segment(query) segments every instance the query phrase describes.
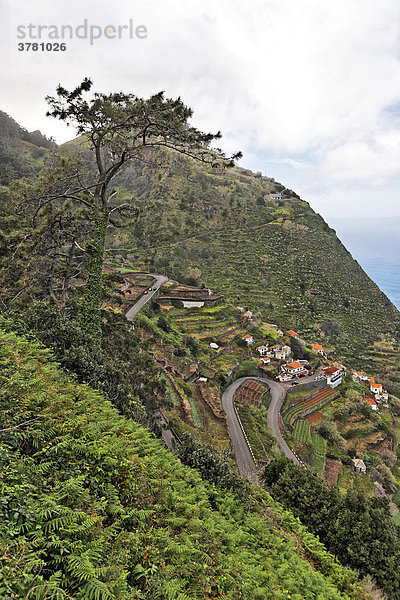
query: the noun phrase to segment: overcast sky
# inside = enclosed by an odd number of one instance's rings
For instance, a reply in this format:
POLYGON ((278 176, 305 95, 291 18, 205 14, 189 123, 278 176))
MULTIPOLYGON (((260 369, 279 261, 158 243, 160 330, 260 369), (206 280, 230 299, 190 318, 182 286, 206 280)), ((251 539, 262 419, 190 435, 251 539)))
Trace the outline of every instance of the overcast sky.
MULTIPOLYGON (((73 86, 88 74, 99 91, 124 91, 146 96, 163 89, 171 96, 179 96, 194 109, 194 124, 208 131, 221 130, 223 134, 222 147, 228 152, 240 149, 243 153, 242 166, 261 171, 295 190, 326 218, 372 216, 400 217, 400 0, 250 0, 246 2, 234 0, 69 0, 0 0, 2 76, 0 94, 0 107, 29 130, 39 129, 61 142, 73 137, 73 131, 46 117, 45 96, 54 92, 56 85, 73 86), (91 45, 88 39, 66 39, 66 52, 19 52, 16 44, 35 40, 17 38, 17 27, 32 25, 81 26, 86 18, 89 26, 117 26, 132 23, 147 27, 147 39, 129 38, 125 28, 122 39, 97 39, 91 45)), ((44 32, 40 41, 50 41, 44 32)))

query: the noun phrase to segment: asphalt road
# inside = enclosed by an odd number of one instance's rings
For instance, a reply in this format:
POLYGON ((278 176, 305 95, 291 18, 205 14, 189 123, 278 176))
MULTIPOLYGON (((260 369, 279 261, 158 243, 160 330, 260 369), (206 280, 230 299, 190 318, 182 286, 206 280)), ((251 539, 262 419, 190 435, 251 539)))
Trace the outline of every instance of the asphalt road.
POLYGON ((165 276, 154 274, 148 274, 156 279, 156 283, 152 287, 157 289, 152 289, 152 291, 147 294, 145 294, 127 311, 126 316, 128 320, 132 321, 138 313, 152 297, 155 294, 162 284, 169 280, 165 276))
MULTIPOLYGON (((279 426, 279 418, 280 410, 283 404, 286 394, 285 387, 274 381, 268 379, 267 383, 270 388, 271 401, 268 409, 267 418, 268 424, 277 439, 278 445, 287 458, 291 459, 296 464, 300 463, 285 441, 281 434, 279 426)), ((259 381, 264 381, 266 380, 260 379, 259 381)))
MULTIPOLYGON (((271 394, 271 400, 268 411, 268 424, 271 428, 283 453, 290 459, 297 464, 298 460, 288 446, 282 436, 279 427, 279 416, 280 410, 285 398, 285 390, 287 386, 280 384, 269 379, 250 377, 238 379, 233 383, 223 392, 222 399, 222 405, 226 415, 229 434, 234 451, 240 474, 252 480, 256 480, 256 464, 251 453, 248 443, 242 430, 233 404, 233 400, 234 394, 237 389, 244 381, 252 379, 266 384, 269 386, 271 394)), ((138 313, 150 300, 160 287, 168 278, 164 276, 156 274, 150 274, 156 281, 151 292, 144 294, 127 312, 125 317, 129 320, 133 320, 138 313)), ((166 439, 167 446, 170 446, 172 440, 166 439)))
POLYGON ((240 426, 233 404, 234 393, 241 384, 248 380, 254 380, 268 385, 270 389, 271 399, 267 414, 268 424, 271 428, 283 453, 296 464, 300 464, 298 460, 282 437, 279 427, 279 413, 285 398, 286 393, 285 386, 266 378, 247 377, 238 379, 225 390, 222 396, 222 405, 227 417, 227 421, 228 429, 231 441, 235 454, 236 460, 240 474, 250 478, 256 470, 256 466, 244 434, 240 426))
POLYGON ((241 427, 234 408, 233 401, 234 394, 238 387, 245 381, 253 378, 240 378, 230 385, 222 394, 222 405, 226 414, 228 430, 235 455, 240 475, 248 477, 256 471, 256 465, 241 427))

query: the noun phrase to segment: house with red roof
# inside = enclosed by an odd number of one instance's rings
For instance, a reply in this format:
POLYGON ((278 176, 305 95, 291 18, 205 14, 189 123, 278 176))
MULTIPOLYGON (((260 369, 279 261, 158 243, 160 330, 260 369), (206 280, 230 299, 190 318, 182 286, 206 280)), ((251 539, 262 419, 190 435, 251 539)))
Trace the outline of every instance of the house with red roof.
POLYGON ((254 343, 254 341, 253 336, 249 334, 245 334, 242 338, 247 344, 249 346, 254 343))
POLYGON ((312 347, 313 351, 314 351, 320 354, 324 354, 324 350, 322 345, 320 344, 313 344, 312 347))
POLYGON ((323 375, 327 378, 327 385, 332 388, 336 387, 342 383, 342 378, 343 372, 340 368, 333 366, 329 366, 322 370, 323 375))
POLYGON ((305 366, 297 361, 293 361, 289 363, 286 363, 288 364, 282 366, 282 370, 290 375, 295 376, 302 376, 307 375, 308 371, 303 367, 305 366))
POLYGON ((270 364, 271 360, 269 357, 265 357, 265 356, 260 358, 260 364, 261 362, 262 366, 266 366, 270 364))
POLYGON ((378 411, 378 407, 376 401, 370 398, 365 398, 366 402, 368 402, 370 405, 373 411, 378 411))
POLYGON ((364 376, 362 372, 358 372, 354 371, 353 374, 353 381, 356 381, 354 382, 359 383, 363 380, 364 376))
POLYGON ((288 334, 292 337, 296 339, 299 339, 299 334, 292 330, 287 330, 286 333, 288 334))
POLYGON ((381 394, 382 390, 382 384, 377 383, 374 381, 370 383, 370 390, 373 394, 377 395, 381 394))

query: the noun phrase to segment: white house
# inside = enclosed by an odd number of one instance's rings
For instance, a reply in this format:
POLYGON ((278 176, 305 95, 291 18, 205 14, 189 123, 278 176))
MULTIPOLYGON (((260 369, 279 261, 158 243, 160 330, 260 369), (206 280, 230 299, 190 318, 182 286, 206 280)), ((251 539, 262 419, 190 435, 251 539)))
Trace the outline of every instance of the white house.
POLYGON ((358 383, 362 381, 364 377, 364 376, 362 372, 358 372, 354 371, 353 374, 353 380, 358 383))
POLYGON ((324 355, 324 350, 322 345, 318 344, 313 344, 312 347, 313 351, 318 352, 316 353, 324 355))
POLYGON ((271 349, 271 351, 267 354, 272 358, 274 358, 278 360, 285 360, 289 357, 291 353, 291 349, 289 346, 285 345, 284 346, 278 345, 274 345, 271 349))
POLYGON ((368 402, 370 405, 373 411, 378 411, 378 407, 376 401, 370 398, 365 398, 366 402, 368 402))
POLYGON ((249 346, 254 343, 254 341, 253 336, 249 334, 245 334, 242 338, 247 344, 249 346))
POLYGON ((219 348, 218 344, 217 344, 213 342, 208 345, 214 350, 218 350, 219 348))
POLYGON ((282 194, 280 193, 270 193, 269 196, 270 200, 274 201, 278 201, 282 200, 282 194))
POLYGON ((354 470, 357 473, 366 473, 366 466, 364 462, 360 459, 353 459, 352 462, 353 462, 354 470))
POLYGON ((307 371, 302 364, 296 361, 293 361, 285 365, 283 365, 282 370, 283 370, 287 373, 293 376, 295 375, 299 376, 306 375, 307 371))
POLYGON ((265 366, 269 364, 270 364, 271 360, 269 357, 261 357, 260 360, 261 363, 265 366))
POLYGON ((374 382, 370 382, 370 390, 373 394, 378 395, 380 395, 382 392, 382 384, 381 384, 374 382))
POLYGON ((342 383, 342 370, 336 367, 332 366, 326 368, 322 371, 327 380, 327 385, 332 388, 336 387, 342 383))
POLYGON ((261 346, 257 347, 257 352, 258 352, 260 356, 264 356, 268 353, 269 347, 268 349, 268 345, 264 345, 266 346, 261 346))

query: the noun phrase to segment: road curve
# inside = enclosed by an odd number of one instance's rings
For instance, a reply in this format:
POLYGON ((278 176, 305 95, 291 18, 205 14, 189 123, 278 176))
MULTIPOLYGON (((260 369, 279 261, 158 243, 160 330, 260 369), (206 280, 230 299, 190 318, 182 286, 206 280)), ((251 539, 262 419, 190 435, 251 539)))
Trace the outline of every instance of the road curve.
MULTIPOLYGON (((255 380, 268 385, 270 389, 271 399, 267 416, 268 423, 277 439, 278 444, 285 455, 295 463, 299 464, 298 460, 282 437, 279 426, 279 416, 281 408, 285 398, 285 386, 266 378, 248 377, 237 379, 222 393, 222 405, 227 417, 228 430, 234 451, 240 474, 254 480, 257 480, 256 471, 256 465, 245 436, 240 425, 233 403, 234 394, 238 387, 247 380, 255 380)), ((153 277, 156 281, 151 292, 145 294, 127 311, 126 316, 128 320, 132 321, 138 313, 150 300, 159 289, 169 278, 158 274, 148 274, 153 277)))
POLYGON ((270 389, 271 399, 267 414, 268 424, 277 439, 278 444, 283 453, 296 464, 300 463, 285 441, 280 431, 279 424, 279 416, 281 408, 285 398, 285 388, 278 383, 266 378, 246 377, 237 380, 233 383, 223 392, 222 399, 222 405, 227 417, 228 430, 234 451, 240 474, 247 477, 256 471, 256 466, 248 445, 247 441, 242 430, 235 410, 233 404, 233 398, 235 392, 241 384, 248 380, 253 380, 258 381, 269 386, 270 389))
POLYGON ((230 385, 222 394, 222 406, 226 414, 228 430, 235 455, 240 475, 248 477, 256 471, 256 465, 252 455, 248 444, 240 425, 234 406, 233 401, 234 395, 239 386, 245 381, 252 378, 240 378, 230 385))
MULTIPOLYGON (((271 400, 268 409, 267 418, 268 424, 277 439, 278 445, 287 458, 291 459, 296 464, 300 464, 297 458, 291 450, 282 436, 279 426, 279 420, 280 410, 283 404, 286 395, 284 387, 278 383, 269 379, 268 378, 267 383, 270 389, 271 400)), ((265 382, 265 380, 260 378, 259 381, 265 382)))
POLYGON ((132 321, 145 304, 149 302, 150 300, 158 290, 168 279, 168 278, 162 275, 154 274, 148 274, 151 276, 157 281, 153 285, 153 289, 148 294, 144 294, 127 312, 125 316, 128 320, 132 321))

